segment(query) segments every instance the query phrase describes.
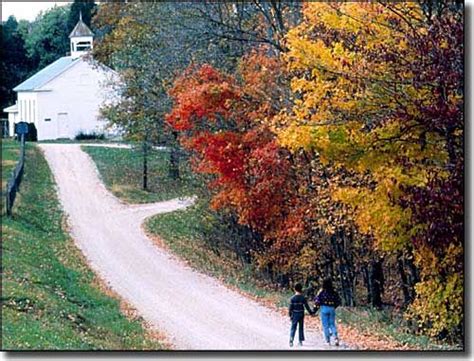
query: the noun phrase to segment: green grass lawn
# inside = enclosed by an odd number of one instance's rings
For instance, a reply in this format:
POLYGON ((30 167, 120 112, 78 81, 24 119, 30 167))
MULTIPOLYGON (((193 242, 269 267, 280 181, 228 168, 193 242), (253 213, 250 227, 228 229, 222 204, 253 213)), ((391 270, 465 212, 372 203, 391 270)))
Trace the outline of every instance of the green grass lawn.
POLYGON ((147 203, 166 200, 182 196, 192 195, 195 185, 194 179, 188 169, 186 164, 182 163, 180 169, 181 175, 181 179, 177 180, 173 180, 168 177, 168 171, 167 160, 169 155, 166 151, 156 150, 151 150, 148 160, 148 191, 142 190, 142 171, 143 167, 142 158, 142 154, 139 150, 118 148, 110 148, 87 146, 83 146, 82 149, 89 154, 94 161, 107 188, 115 195, 125 201, 131 203, 147 203))
MULTIPOLYGON (((201 207, 204 206, 199 203, 187 209, 152 217, 146 222, 145 227, 148 233, 164 242, 165 246, 196 269, 221 280, 225 283, 251 296, 277 307, 286 307, 291 294, 289 290, 278 290, 257 279, 251 267, 242 265, 232 252, 221 251, 217 255, 201 237, 200 227, 204 224, 210 226, 201 207)), ((100 173, 108 188, 125 201, 138 201, 170 199, 174 196, 190 195, 196 186, 190 174, 186 172, 183 183, 174 183, 167 178, 166 169, 167 160, 164 154, 155 153, 151 168, 152 174, 156 174, 152 192, 147 193, 140 190, 140 159, 129 150, 120 149, 84 147, 96 162, 100 173), (118 191, 125 186, 126 191, 118 191)), ((339 308, 338 313, 339 322, 357 330, 362 335, 375 335, 390 340, 390 345, 407 345, 419 349, 449 349, 456 348, 448 345, 438 345, 427 337, 410 334, 395 320, 385 312, 362 308, 339 308)), ((354 342, 363 342, 363 337, 354 342)))
MULTIPOLYGON (((2 350, 106 350, 161 349, 160 343, 149 336, 142 326, 142 319, 129 319, 122 314, 119 300, 107 295, 99 289, 97 280, 73 242, 63 230, 64 218, 59 205, 51 172, 39 149, 33 145, 28 145, 24 177, 14 209, 14 219, 2 218, 2 350)), ((17 155, 17 144, 6 140, 2 145, 2 166, 15 159, 17 155)), ((9 171, 2 171, 2 181, 9 175, 9 171)))

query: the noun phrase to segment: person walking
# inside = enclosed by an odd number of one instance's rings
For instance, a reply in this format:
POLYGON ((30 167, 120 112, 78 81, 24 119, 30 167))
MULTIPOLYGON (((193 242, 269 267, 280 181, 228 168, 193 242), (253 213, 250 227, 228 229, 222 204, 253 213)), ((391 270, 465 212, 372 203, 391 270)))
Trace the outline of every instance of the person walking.
POLYGON ((340 304, 340 297, 335 291, 333 287, 332 281, 329 277, 323 281, 322 288, 317 295, 314 300, 316 307, 320 309, 320 316, 325 340, 328 345, 332 344, 331 343, 331 334, 335 339, 335 345, 339 347, 339 340, 335 321, 336 313, 336 309, 340 304))
POLYGON ((310 307, 307 300, 303 294, 302 289, 302 285, 298 282, 294 287, 295 294, 291 297, 289 307, 289 315, 291 322, 290 336, 290 340, 289 344, 292 348, 297 327, 299 331, 299 346, 302 346, 305 339, 304 336, 304 324, 305 308, 309 314, 313 315, 314 311, 310 307))

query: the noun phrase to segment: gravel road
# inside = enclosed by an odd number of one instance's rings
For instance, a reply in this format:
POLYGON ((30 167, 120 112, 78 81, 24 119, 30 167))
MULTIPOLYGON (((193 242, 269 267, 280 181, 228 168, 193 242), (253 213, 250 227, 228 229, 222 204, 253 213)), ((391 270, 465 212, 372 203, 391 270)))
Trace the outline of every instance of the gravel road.
MULTIPOLYGON (((289 349, 288 342, 289 323, 287 318, 227 288, 218 281, 189 268, 166 251, 157 247, 142 231, 141 225, 146 218, 158 213, 171 212, 189 206, 193 200, 174 200, 144 205, 128 205, 123 203, 106 190, 90 157, 75 144, 40 144, 55 177, 61 202, 67 215, 72 237, 95 271, 109 286, 134 307, 152 326, 165 333, 175 349, 180 350, 280 350, 289 349)), ((292 348, 296 350, 326 349, 320 333, 307 332, 305 346, 292 348)))

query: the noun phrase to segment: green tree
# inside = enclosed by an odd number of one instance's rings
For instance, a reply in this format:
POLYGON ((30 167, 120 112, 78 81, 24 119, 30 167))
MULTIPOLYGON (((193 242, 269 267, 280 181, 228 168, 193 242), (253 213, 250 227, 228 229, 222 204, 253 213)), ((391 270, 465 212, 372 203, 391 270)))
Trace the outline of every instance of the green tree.
POLYGON ((189 14, 194 11, 188 4, 176 3, 134 3, 123 4, 107 3, 100 6, 94 21, 100 35, 95 48, 95 58, 117 70, 121 74, 120 82, 116 84, 121 95, 119 103, 102 109, 104 117, 125 130, 128 138, 138 141, 145 141, 157 144, 165 144, 171 148, 169 173, 174 179, 179 177, 179 163, 177 135, 164 121, 164 115, 170 110, 170 101, 167 92, 176 74, 186 68, 189 63, 208 59, 217 62, 224 60, 226 56, 219 47, 204 40, 201 36, 205 30, 195 31, 199 24, 193 23, 196 19, 189 14))
POLYGON ((1 40, 1 47, 2 51, 0 55, 0 107, 2 109, 12 104, 15 100, 16 96, 12 89, 18 84, 23 81, 29 72, 31 65, 26 55, 25 44, 19 30, 20 26, 15 17, 10 16, 6 22, 2 23, 1 28, 2 37, 1 40))
POLYGON ((66 55, 69 50, 69 37, 68 18, 71 5, 57 6, 49 10, 41 13, 33 22, 22 28, 22 36, 25 42, 25 46, 28 57, 32 63, 32 72, 38 71, 61 57, 66 55))

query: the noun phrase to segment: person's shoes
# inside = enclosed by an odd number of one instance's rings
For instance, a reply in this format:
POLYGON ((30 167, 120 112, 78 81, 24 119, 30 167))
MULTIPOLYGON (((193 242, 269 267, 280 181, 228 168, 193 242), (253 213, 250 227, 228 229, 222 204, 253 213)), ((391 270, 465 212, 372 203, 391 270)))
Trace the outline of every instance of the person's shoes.
POLYGON ((339 340, 337 337, 335 340, 335 346, 339 346, 339 340))
POLYGON ((293 341, 290 341, 289 344, 290 347, 293 347, 293 341))
POLYGON ((298 344, 299 346, 303 346, 303 342, 301 340, 298 344))
POLYGON ((326 343, 328 346, 331 346, 331 344, 330 340, 327 340, 326 343))

